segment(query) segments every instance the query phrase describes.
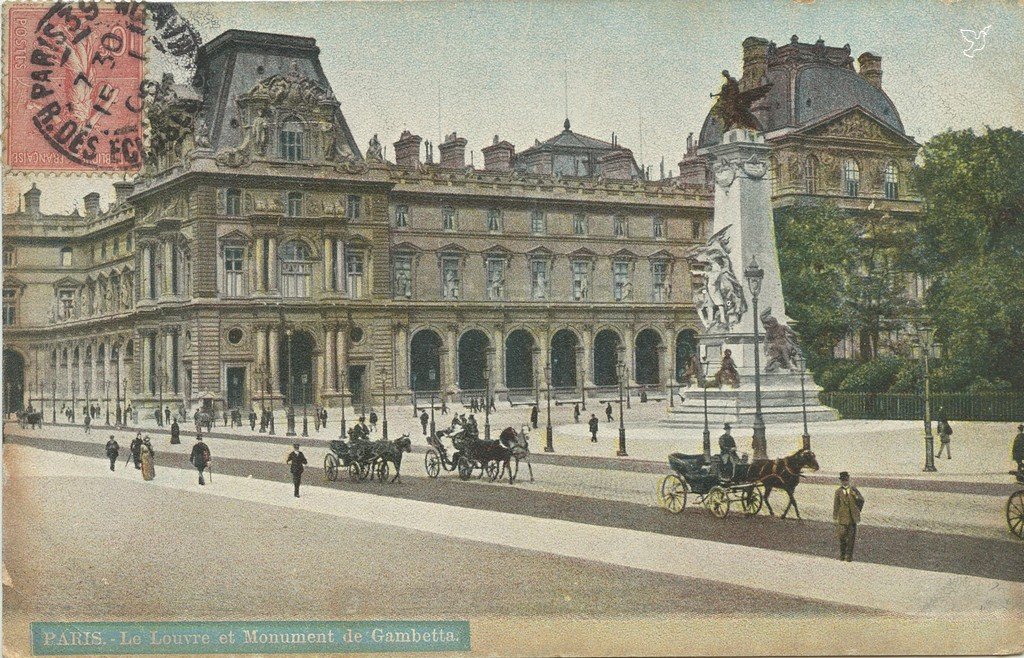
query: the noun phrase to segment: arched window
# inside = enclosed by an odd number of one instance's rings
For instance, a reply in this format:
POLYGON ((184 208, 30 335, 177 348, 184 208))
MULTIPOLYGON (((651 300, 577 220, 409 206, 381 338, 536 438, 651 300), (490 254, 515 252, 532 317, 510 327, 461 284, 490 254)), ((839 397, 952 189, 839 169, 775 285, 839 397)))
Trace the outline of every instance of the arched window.
POLYGON ((284 244, 280 249, 281 271, 280 287, 284 297, 308 297, 311 288, 310 283, 312 268, 310 260, 310 250, 306 244, 297 240, 293 240, 284 244))
POLYGON ((818 190, 818 183, 817 178, 819 169, 817 160, 814 156, 810 156, 803 162, 803 180, 806 194, 817 194, 818 190))
POLYGON ((884 194, 887 199, 895 200, 899 198, 899 171, 895 163, 891 162, 886 165, 884 173, 884 194))
POLYGON ((293 119, 285 121, 281 125, 279 133, 279 152, 282 159, 293 161, 299 161, 304 159, 303 129, 302 124, 298 121, 293 119))
POLYGON ((859 194, 859 187, 860 173, 858 163, 854 160, 850 159, 845 161, 843 167, 843 187, 845 195, 849 197, 857 197, 859 194))

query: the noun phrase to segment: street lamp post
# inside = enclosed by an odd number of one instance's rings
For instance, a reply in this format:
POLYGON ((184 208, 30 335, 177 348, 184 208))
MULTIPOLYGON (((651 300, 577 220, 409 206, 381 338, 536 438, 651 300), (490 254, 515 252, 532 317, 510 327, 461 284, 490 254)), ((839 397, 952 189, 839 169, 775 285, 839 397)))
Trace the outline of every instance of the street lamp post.
POLYGON ((554 452, 553 443, 553 431, 551 419, 551 387, 552 367, 550 359, 545 366, 546 382, 546 399, 547 411, 546 440, 544 450, 546 452, 554 452))
POLYGON ((754 335, 754 347, 755 411, 753 430, 753 460, 768 460, 765 427, 762 411, 762 406, 760 382, 759 331, 758 300, 765 271, 757 265, 756 257, 752 257, 749 266, 743 271, 751 292, 752 300, 754 335))
POLYGON ((489 357, 484 370, 485 386, 485 397, 484 401, 485 411, 485 439, 490 441, 490 425, 489 421, 490 411, 490 381, 492 373, 492 368, 489 357))
POLYGON ((70 421, 73 425, 76 421, 76 412, 75 408, 77 404, 77 384, 76 380, 71 382, 72 400, 70 421))
POLYGON ((158 397, 157 420, 158 426, 163 426, 163 383, 165 375, 165 368, 161 365, 158 369, 157 377, 158 393, 158 397))
POLYGON ((701 360, 703 367, 703 383, 702 381, 703 395, 704 427, 702 438, 702 445, 704 457, 706 462, 710 462, 711 454, 711 443, 708 413, 708 400, 707 396, 708 382, 708 368, 709 360, 706 354, 701 360))
POLYGON ((129 393, 128 384, 129 378, 124 378, 122 383, 122 387, 124 402, 122 417, 122 421, 124 425, 128 425, 128 397, 129 393))
POLYGON ((91 389, 92 383, 91 379, 87 379, 85 383, 85 391, 86 397, 85 401, 86 411, 86 415, 89 419, 91 424, 92 409, 91 408, 91 389))
POLYGON ((303 404, 303 426, 302 437, 308 437, 308 405, 309 389, 308 374, 303 372, 302 377, 302 390, 301 388, 303 404))
POLYGON ((105 422, 106 426, 110 426, 109 385, 109 381, 104 380, 104 385, 105 411, 105 422))
POLYGON ((586 388, 585 375, 584 354, 584 350, 582 346, 577 346, 576 351, 577 376, 579 380, 581 399, 581 409, 586 412, 586 388))
POLYGON ((387 369, 382 368, 380 376, 382 387, 382 438, 388 441, 387 399, 387 391, 386 387, 387 381, 387 369))
POLYGON ((287 347, 287 368, 286 372, 287 390, 287 410, 286 414, 287 420, 286 436, 296 436, 295 425, 295 418, 293 402, 294 383, 292 379, 292 341, 293 331, 290 327, 286 329, 287 347))
POLYGON ((620 344, 617 350, 618 356, 616 365, 619 387, 619 443, 618 450, 616 454, 621 457, 628 456, 626 449, 626 436, 624 424, 623 391, 623 381, 626 370, 624 361, 625 347, 620 344))
POLYGON ((631 375, 629 365, 625 365, 625 381, 624 385, 625 389, 625 400, 627 409, 631 409, 631 392, 630 377, 631 375))
POLYGON ((930 399, 930 378, 929 357, 933 344, 934 328, 928 324, 921 324, 918 328, 918 340, 923 358, 924 378, 923 390, 924 396, 924 407, 923 411, 925 448, 925 461, 924 472, 936 472, 934 453, 934 440, 931 430, 930 399))
POLYGON ((345 382, 347 378, 347 373, 339 373, 340 394, 341 416, 341 425, 339 437, 341 440, 345 440, 347 436, 346 406, 345 393, 345 382))
POLYGON ((802 445, 803 449, 807 450, 811 449, 807 418, 807 410, 805 388, 806 360, 802 350, 798 350, 796 356, 800 366, 801 397, 803 426, 802 445))
POLYGON ((115 359, 116 369, 116 383, 115 419, 117 426, 121 426, 123 421, 123 411, 121 405, 121 383, 120 360, 119 356, 120 350, 120 346, 118 345, 113 349, 116 349, 118 353, 110 355, 115 359))
POLYGON ((436 436, 435 413, 435 405, 436 391, 431 391, 431 404, 430 423, 430 427, 431 437, 436 436))
POLYGON ((540 380, 539 371, 540 359, 539 361, 540 349, 536 346, 534 346, 531 351, 532 363, 532 371, 534 380, 535 398, 534 407, 539 407, 539 400, 540 380))
POLYGON ((51 406, 52 416, 52 423, 56 425, 56 387, 57 389, 56 376, 51 383, 52 393, 52 402, 51 406))

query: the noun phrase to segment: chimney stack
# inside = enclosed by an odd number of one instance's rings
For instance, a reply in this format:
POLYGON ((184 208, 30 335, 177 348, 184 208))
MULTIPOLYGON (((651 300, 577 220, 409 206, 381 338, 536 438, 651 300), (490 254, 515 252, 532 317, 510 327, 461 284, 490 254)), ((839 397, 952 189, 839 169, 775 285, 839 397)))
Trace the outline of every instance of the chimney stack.
POLYGON ((599 159, 600 170, 603 176, 608 179, 621 179, 628 180, 633 177, 632 166, 633 159, 632 152, 628 149, 620 149, 609 153, 599 159))
POLYGON ((394 143, 396 165, 404 167, 418 168, 420 164, 420 147, 422 139, 419 135, 413 135, 410 131, 406 130, 402 132, 399 140, 394 143))
POLYGON ((485 161, 485 170, 494 171, 511 171, 515 153, 515 149, 514 145, 504 140, 499 140, 498 135, 494 135, 493 144, 482 149, 485 161))
POLYGON ((859 69, 859 74, 871 84, 880 89, 882 85, 882 65, 881 67, 882 57, 869 52, 865 52, 858 57, 859 69))
POLYGON ((118 205, 126 201, 133 191, 134 189, 134 183, 126 181, 113 182, 113 186, 115 191, 115 205, 118 205))
POLYGON ((100 195, 96 192, 88 193, 84 198, 84 206, 87 217, 94 218, 99 215, 100 207, 100 195))
POLYGON ((755 37, 749 37, 742 42, 743 54, 743 71, 740 82, 742 90, 759 87, 763 79, 767 74, 767 54, 771 42, 766 39, 755 37))
POLYGON ((29 191, 24 193, 25 207, 25 212, 33 217, 38 217, 40 214, 40 200, 41 192, 33 181, 29 191))
POLYGON ((458 137, 457 133, 453 132, 447 136, 444 142, 439 145, 440 157, 440 166, 444 168, 457 169, 461 169, 465 168, 465 148, 468 142, 465 138, 458 137))

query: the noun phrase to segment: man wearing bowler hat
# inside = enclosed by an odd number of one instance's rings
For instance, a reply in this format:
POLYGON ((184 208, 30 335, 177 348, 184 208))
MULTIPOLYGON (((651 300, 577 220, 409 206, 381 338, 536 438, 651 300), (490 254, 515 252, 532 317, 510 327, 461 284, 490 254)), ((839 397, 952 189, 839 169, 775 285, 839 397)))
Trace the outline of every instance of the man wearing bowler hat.
POLYGON ((286 462, 290 464, 290 468, 294 485, 294 497, 300 497, 299 490, 304 466, 308 463, 306 458, 300 449, 300 444, 297 443, 293 445, 293 450, 288 456, 286 462))
POLYGON ((840 548, 840 560, 852 561, 856 532, 856 527, 860 520, 864 499, 858 490, 850 484, 850 474, 844 470, 840 475, 840 487, 836 490, 834 498, 833 516, 840 548))

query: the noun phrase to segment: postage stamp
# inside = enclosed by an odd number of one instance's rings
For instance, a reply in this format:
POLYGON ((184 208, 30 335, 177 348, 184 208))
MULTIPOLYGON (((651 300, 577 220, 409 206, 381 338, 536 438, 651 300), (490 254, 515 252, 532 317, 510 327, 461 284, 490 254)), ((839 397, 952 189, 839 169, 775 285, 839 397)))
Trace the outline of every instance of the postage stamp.
POLYGON ((145 69, 143 7, 135 3, 60 2, 52 4, 10 4, 6 5, 8 34, 6 56, 7 114, 5 164, 12 170, 46 170, 64 172, 116 172, 137 171, 141 163, 143 100, 139 93, 145 69))

